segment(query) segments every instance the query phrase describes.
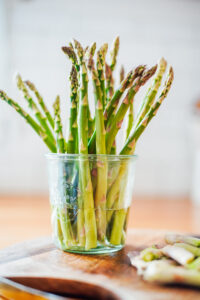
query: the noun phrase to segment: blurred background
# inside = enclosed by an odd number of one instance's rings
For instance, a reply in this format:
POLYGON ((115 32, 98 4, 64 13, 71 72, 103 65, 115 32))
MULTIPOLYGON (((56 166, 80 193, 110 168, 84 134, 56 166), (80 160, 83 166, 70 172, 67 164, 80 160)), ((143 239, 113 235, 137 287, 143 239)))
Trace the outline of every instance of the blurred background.
MULTIPOLYGON (((150 125, 140 140, 136 151, 139 156, 135 188, 135 195, 157 195, 185 197, 189 195, 196 200, 200 199, 200 156, 199 151, 200 145, 200 117, 197 102, 200 97, 200 77, 199 73, 200 59, 200 1, 194 0, 123 0, 104 0, 98 1, 82 0, 0 0, 0 88, 6 90, 8 94, 21 103, 24 103, 15 86, 14 76, 18 71, 23 78, 32 80, 37 86, 50 107, 57 94, 61 95, 63 108, 67 111, 69 101, 67 91, 68 86, 67 79, 70 69, 70 65, 60 48, 74 37, 84 43, 89 44, 94 41, 99 45, 105 41, 111 44, 114 38, 119 34, 121 43, 116 76, 122 62, 127 71, 133 66, 143 63, 154 65, 160 57, 164 56, 175 69, 175 81, 167 100, 160 109, 158 116, 150 125)), ((0 194, 47 194, 47 180, 46 163, 44 155, 48 150, 29 126, 5 103, 1 103, 0 108, 0 194)))

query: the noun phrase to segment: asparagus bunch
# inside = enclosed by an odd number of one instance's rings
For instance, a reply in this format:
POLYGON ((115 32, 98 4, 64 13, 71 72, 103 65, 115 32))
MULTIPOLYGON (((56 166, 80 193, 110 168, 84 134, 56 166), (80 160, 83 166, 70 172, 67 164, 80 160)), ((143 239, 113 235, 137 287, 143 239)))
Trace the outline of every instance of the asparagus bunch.
POLYGON ((128 211, 125 205, 126 184, 128 173, 128 160, 116 165, 110 166, 106 155, 130 155, 134 154, 137 142, 143 132, 149 123, 156 114, 161 104, 170 90, 173 79, 173 68, 169 67, 164 85, 162 81, 167 67, 167 61, 163 57, 155 66, 148 68, 144 64, 133 68, 126 74, 123 66, 120 71, 119 84, 117 88, 114 78, 120 42, 117 36, 110 51, 106 42, 96 51, 96 42, 90 46, 84 47, 75 39, 61 49, 71 62, 71 70, 69 78, 70 86, 70 98, 66 103, 70 110, 70 116, 68 122, 68 133, 65 137, 61 119, 60 104, 60 99, 57 95, 52 114, 48 108, 42 96, 33 83, 28 80, 24 81, 19 74, 17 78, 17 85, 28 105, 30 112, 26 112, 21 106, 0 90, 0 98, 14 108, 27 122, 42 139, 52 153, 78 154, 80 159, 71 166, 64 162, 60 167, 59 174, 64 177, 68 185, 62 197, 62 204, 57 204, 55 216, 59 219, 54 221, 59 242, 65 250, 75 246, 87 250, 95 248, 99 245, 122 245, 124 241, 124 233, 128 211), (133 113, 134 105, 138 91, 152 78, 153 78, 141 103, 139 111, 133 113), (116 149, 116 139, 127 119, 127 123, 125 143, 120 149, 116 149), (93 114, 90 105, 93 99, 89 97, 89 86, 90 82, 93 87, 95 110, 93 114), (95 160, 91 163, 89 154, 97 154, 95 160), (73 203, 69 199, 73 193, 73 203), (160 95, 157 94, 160 87, 161 89, 160 95))
POLYGON ((174 284, 176 283, 190 285, 200 287, 200 239, 192 236, 171 234, 165 236, 165 240, 167 245, 162 248, 159 248, 155 246, 149 247, 141 251, 139 255, 135 257, 131 252, 129 255, 132 265, 136 267, 139 275, 143 276, 145 280, 162 284, 174 284))

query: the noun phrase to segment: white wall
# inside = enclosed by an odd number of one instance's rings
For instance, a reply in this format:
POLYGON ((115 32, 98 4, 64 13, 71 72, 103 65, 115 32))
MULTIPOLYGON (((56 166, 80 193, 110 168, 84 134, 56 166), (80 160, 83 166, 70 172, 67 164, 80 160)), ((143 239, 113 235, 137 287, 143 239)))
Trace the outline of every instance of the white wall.
MULTIPOLYGON (((24 103, 14 86, 13 75, 17 70, 26 78, 33 79, 50 105, 58 92, 62 96, 63 108, 67 106, 66 79, 70 66, 59 48, 73 37, 89 44, 94 40, 99 44, 105 41, 111 42, 116 35, 120 35, 121 43, 119 62, 124 64, 127 69, 140 63, 154 64, 162 55, 174 66, 175 74, 174 86, 167 100, 139 142, 137 150, 139 157, 137 168, 136 192, 143 194, 185 194, 189 192, 191 173, 191 159, 188 145, 189 139, 187 131, 192 103, 200 93, 200 77, 199 73, 200 59, 200 2, 193 0, 139 0, 113 0, 109 1, 75 0, 31 0, 0 0, 0 13, 5 18, 1 18, 0 81, 0 88, 6 89, 10 95, 24 103)), ((45 191, 47 187, 47 181, 44 154, 47 150, 36 135, 12 109, 1 102, 0 109, 0 193, 21 192, 38 192, 45 191)))

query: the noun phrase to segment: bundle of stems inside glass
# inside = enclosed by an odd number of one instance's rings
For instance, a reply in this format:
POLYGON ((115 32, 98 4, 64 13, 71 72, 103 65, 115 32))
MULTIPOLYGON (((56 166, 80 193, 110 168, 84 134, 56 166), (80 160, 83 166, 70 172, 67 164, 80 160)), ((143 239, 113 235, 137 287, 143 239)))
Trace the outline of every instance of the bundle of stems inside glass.
MULTIPOLYGON (((78 187, 81 191, 81 200, 77 193, 77 205, 83 208, 78 211, 76 233, 70 220, 67 213, 61 210, 58 214, 60 219, 60 239, 64 248, 68 248, 74 245, 79 245, 86 249, 95 248, 99 242, 103 243, 107 240, 114 245, 121 245, 123 238, 123 230, 127 212, 125 209, 113 215, 112 210, 119 199, 119 183, 126 172, 126 166, 122 164, 116 171, 114 177, 109 181, 106 155, 133 155, 139 138, 151 120, 156 114, 161 104, 166 97, 173 81, 173 70, 170 65, 160 94, 158 94, 167 66, 166 60, 162 57, 157 64, 151 68, 147 68, 146 65, 140 65, 129 71, 126 76, 123 66, 120 71, 119 87, 116 87, 113 76, 116 65, 116 61, 119 48, 119 38, 117 37, 114 41, 110 54, 109 64, 106 60, 108 49, 108 43, 103 44, 96 52, 96 42, 89 47, 83 48, 77 40, 62 48, 62 50, 72 62, 71 72, 69 78, 71 91, 70 96, 70 103, 69 133, 66 140, 63 133, 60 111, 60 99, 57 95, 54 105, 54 116, 48 109, 41 95, 33 83, 29 81, 23 81, 19 74, 17 78, 17 84, 35 117, 31 117, 21 106, 10 98, 4 91, 0 91, 0 98, 10 105, 27 121, 53 153, 61 153, 85 155, 92 154, 101 155, 101 163, 97 164, 96 173, 91 168, 88 159, 81 160, 78 169, 78 187), (134 99, 139 90, 152 76, 153 78, 137 113, 134 112, 134 99), (120 130, 126 118, 126 135, 123 147, 117 153, 116 146, 116 137, 120 130), (88 99, 88 90, 89 76, 93 85, 95 106, 95 113, 93 118, 90 109, 88 99), (109 226, 112 222, 112 230, 108 230, 109 226)), ((77 167, 74 175, 77 179, 77 167)))

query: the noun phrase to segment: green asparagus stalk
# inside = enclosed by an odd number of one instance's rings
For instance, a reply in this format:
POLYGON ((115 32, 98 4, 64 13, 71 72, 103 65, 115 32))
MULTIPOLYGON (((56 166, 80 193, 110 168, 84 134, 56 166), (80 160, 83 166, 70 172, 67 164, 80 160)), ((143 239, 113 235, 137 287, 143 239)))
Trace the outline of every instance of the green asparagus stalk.
MULTIPOLYGON (((107 166, 106 159, 102 157, 102 159, 97 162, 97 181, 95 197, 96 214, 97 224, 97 228, 99 240, 104 240, 106 232, 106 210, 105 212, 106 204, 107 180, 107 166)), ((92 56, 90 56, 88 64, 90 71, 91 69, 94 89, 95 101, 95 111, 96 119, 95 117, 96 135, 96 151, 97 155, 100 154, 106 154, 105 135, 104 119, 103 112, 103 99, 102 95, 101 84, 99 80, 97 70, 95 69, 94 62, 92 56)), ((97 65, 101 63, 98 61, 101 57, 97 57, 97 65)))
POLYGON ((81 71, 80 70, 80 66, 78 62, 78 60, 72 45, 69 47, 65 47, 65 46, 61 48, 62 50, 68 57, 71 61, 72 63, 75 67, 77 72, 81 71))
MULTIPOLYGON (((82 194, 84 205, 85 232, 86 236, 86 242, 85 246, 86 250, 96 247, 97 243, 97 237, 96 222, 94 208, 94 204, 92 186, 91 178, 90 173, 90 169, 88 159, 83 157, 80 162, 80 174, 81 182, 82 194)), ((75 46, 79 58, 81 69, 81 77, 80 98, 79 111, 78 126, 79 148, 79 153, 84 155, 88 155, 88 149, 87 145, 88 141, 88 78, 87 71, 83 55, 83 49, 78 41, 74 41, 75 46)))
POLYGON ((169 234, 165 236, 165 239, 166 243, 170 244, 179 243, 184 243, 192 245, 198 247, 200 246, 200 239, 195 237, 185 235, 175 234, 169 234))
POLYGON ((140 256, 144 261, 148 262, 156 259, 161 259, 159 258, 163 257, 163 254, 161 250, 162 249, 159 249, 154 246, 146 248, 142 252, 141 250, 140 256))
POLYGON ((73 64, 70 75, 71 89, 71 96, 70 94, 71 102, 70 114, 69 123, 69 133, 67 147, 67 153, 77 153, 78 151, 78 134, 77 115, 77 101, 78 83, 77 72, 75 67, 73 64))
POLYGON ((200 272, 199 272, 195 270, 188 270, 182 267, 173 266, 161 260, 162 261, 154 261, 150 262, 146 269, 144 273, 144 280, 146 280, 150 282, 156 282, 162 284, 172 284, 176 283, 190 285, 199 287, 200 285, 200 272))
POLYGON ((33 91, 38 101, 38 102, 40 105, 47 118, 47 121, 48 119, 50 126, 51 124, 52 129, 54 129, 54 123, 53 118, 47 107, 44 102, 43 98, 35 86, 31 81, 27 80, 26 82, 25 80, 26 85, 28 86, 31 91, 33 91))
MULTIPOLYGON (((124 92, 133 82, 144 68, 144 66, 139 66, 139 67, 134 70, 136 71, 130 71, 120 86, 115 92, 112 98, 108 104, 107 105, 104 111, 104 115, 105 125, 107 126, 108 121, 110 121, 110 119, 113 113, 116 109, 120 100, 120 99, 124 92)), ((95 130, 88 144, 88 152, 90 153, 94 153, 95 148, 96 132, 95 130)))
MULTIPOLYGON (((161 94, 156 102, 151 108, 145 117, 133 133, 128 139, 124 147, 120 153, 122 155, 127 155, 131 154, 135 150, 135 146, 138 139, 150 121, 157 112, 158 109, 163 101, 167 95, 172 83, 173 79, 173 71, 172 67, 170 67, 167 80, 166 81, 165 86, 161 94)), ((123 176, 126 171, 126 167, 123 165, 121 165, 116 181, 113 184, 108 193, 107 200, 107 204, 108 208, 112 207, 113 204, 115 200, 119 190, 119 185, 123 176)), ((116 235, 111 233, 112 238, 112 242, 113 244, 117 244, 119 235, 117 232, 116 235)), ((117 223, 117 219, 118 217, 121 221, 121 214, 119 213, 119 214, 115 213, 114 219, 115 218, 114 222, 117 223)), ((123 228, 122 226, 121 230, 121 232, 123 228)))
MULTIPOLYGON (((123 121, 127 111, 135 95, 138 91, 142 85, 144 85, 149 78, 155 73, 157 66, 154 66, 154 67, 148 70, 144 75, 144 76, 137 78, 132 87, 129 89, 127 94, 117 112, 115 116, 109 120, 107 126, 106 131, 106 141, 107 153, 110 153, 111 148, 115 138, 118 132, 121 127, 123 121)), ((143 71, 143 67, 140 67, 136 68, 135 74, 138 74, 138 70, 142 69, 143 71)))
POLYGON ((158 64, 158 70, 156 75, 151 86, 150 86, 139 111, 136 118, 135 123, 133 130, 138 126, 146 114, 149 110, 154 101, 162 81, 163 75, 164 74, 166 69, 167 63, 164 58, 161 58, 158 64))
POLYGON ((22 80, 21 76, 18 74, 16 78, 17 82, 17 85, 20 91, 22 91, 24 97, 28 103, 31 110, 33 110, 34 113, 36 118, 45 131, 46 133, 49 137, 49 139, 51 139, 54 144, 55 142, 55 140, 50 128, 49 127, 47 123, 47 118, 40 113, 39 109, 34 101, 30 95, 23 81, 22 80))
POLYGON ((116 141, 115 139, 112 145, 110 153, 111 155, 115 155, 117 150, 116 149, 116 141))
MULTIPOLYGON (((120 86, 115 92, 113 96, 109 102, 108 103, 105 109, 104 113, 104 117, 106 121, 109 120, 110 117, 118 105, 119 101, 120 101, 121 97, 127 88, 128 88, 135 78, 133 80, 133 71, 130 71, 126 77, 120 85, 120 86)), ((134 72, 134 76, 136 76, 135 74, 134 72)))
POLYGON ((109 100, 113 97, 114 91, 114 81, 111 68, 110 67, 106 62, 105 66, 105 70, 106 84, 106 93, 107 97, 106 100, 106 104, 108 104, 109 100))
POLYGON ((151 107, 146 115, 135 130, 132 135, 130 135, 125 144, 123 148, 120 153, 120 154, 124 155, 133 153, 132 152, 133 147, 134 148, 137 141, 140 136, 151 120, 156 114, 161 104, 166 97, 171 87, 171 83, 172 85, 174 74, 173 76, 173 71, 172 67, 170 67, 167 80, 166 81, 165 86, 161 94, 156 102, 151 107))
POLYGON ((197 258, 193 261, 187 265, 185 266, 189 269, 193 269, 199 271, 200 271, 200 257, 197 258))
POLYGON ((110 55, 110 65, 106 64, 106 70, 105 68, 106 74, 106 93, 107 97, 106 99, 106 103, 108 103, 110 98, 113 96, 114 90, 114 85, 113 72, 115 68, 117 60, 117 57, 119 49, 119 37, 115 37, 117 38, 114 40, 110 55))
POLYGON ((103 109, 105 108, 106 104, 106 97, 105 80, 104 70, 105 66, 105 59, 108 48, 108 44, 106 42, 99 50, 97 53, 97 66, 98 78, 100 82, 100 85, 102 97, 103 109))
POLYGON ((124 80, 125 74, 125 70, 122 64, 120 71, 120 83, 124 80))
POLYGON ((130 102, 130 104, 128 112, 128 119, 127 124, 126 135, 126 139, 128 138, 132 129, 134 122, 134 102, 133 104, 134 97, 133 97, 130 102))
POLYGON ((38 123, 25 111, 24 110, 21 106, 9 97, 7 95, 4 91, 0 91, 0 98, 11 106, 16 110, 16 112, 20 114, 34 130, 41 138, 47 146, 51 152, 56 153, 56 147, 55 145, 46 133, 38 123))
MULTIPOLYGON (((95 118, 92 118, 91 113, 89 108, 88 111, 88 143, 90 139, 91 138, 93 133, 95 129, 95 118)), ((88 49, 85 56, 92 57, 94 56, 96 49, 96 43, 93 43, 88 49)))
MULTIPOLYGON (((65 203, 61 203, 63 204, 59 204, 58 211, 59 216, 60 226, 62 230, 63 237, 63 241, 66 248, 70 248, 69 247, 74 245, 74 238, 71 224, 69 216, 67 204, 65 203)), ((53 105, 54 111, 54 122, 55 126, 54 130, 56 134, 56 138, 57 152, 60 153, 65 153, 65 144, 62 130, 62 126, 60 116, 60 98, 58 95, 53 105)))
POLYGON ((114 70, 116 65, 118 52, 119 50, 119 37, 116 37, 116 38, 113 43, 113 46, 111 52, 111 62, 110 67, 113 72, 114 70))
MULTIPOLYGON (((120 73, 120 84, 124 79, 125 75, 125 71, 123 66, 121 66, 120 73)), ((115 155, 116 153, 116 141, 114 141, 112 146, 111 149, 110 154, 115 155)), ((111 96, 110 94, 110 98, 113 94, 113 92, 111 96)), ((111 73, 112 75, 112 72, 111 73)), ((130 105, 131 107, 131 104, 130 105)))
POLYGON ((188 251, 195 255, 196 256, 200 256, 200 248, 199 248, 195 246, 189 245, 191 244, 181 243, 175 243, 174 246, 183 248, 188 251))
POLYGON ((163 254, 171 258, 179 263, 179 264, 184 265, 188 264, 189 263, 194 260, 195 256, 189 251, 182 247, 178 247, 173 245, 168 245, 161 249, 161 250, 163 254))
POLYGON ((55 101, 53 105, 54 110, 54 114, 55 118, 54 121, 55 127, 54 129, 56 134, 56 138, 57 152, 60 153, 65 153, 65 143, 62 130, 62 126, 60 116, 60 98, 61 97, 57 96, 55 101))

